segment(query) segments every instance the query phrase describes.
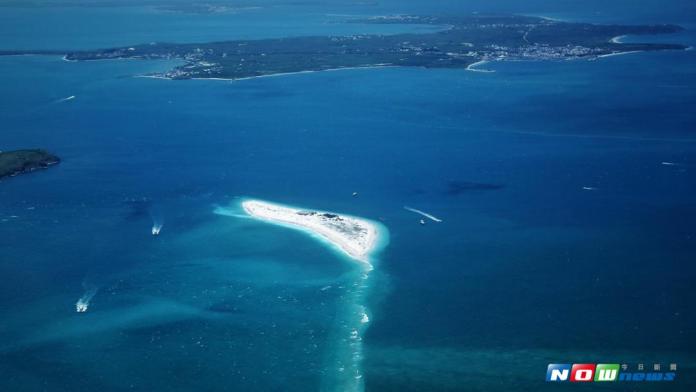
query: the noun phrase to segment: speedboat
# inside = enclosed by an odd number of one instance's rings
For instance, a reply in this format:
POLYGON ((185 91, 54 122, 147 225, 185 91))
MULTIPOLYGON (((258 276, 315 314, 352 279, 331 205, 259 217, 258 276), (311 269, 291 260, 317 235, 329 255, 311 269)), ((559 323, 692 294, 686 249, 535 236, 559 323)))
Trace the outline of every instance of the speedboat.
POLYGON ((76 304, 76 311, 79 312, 86 312, 88 308, 88 304, 84 302, 80 301, 79 300, 76 304))

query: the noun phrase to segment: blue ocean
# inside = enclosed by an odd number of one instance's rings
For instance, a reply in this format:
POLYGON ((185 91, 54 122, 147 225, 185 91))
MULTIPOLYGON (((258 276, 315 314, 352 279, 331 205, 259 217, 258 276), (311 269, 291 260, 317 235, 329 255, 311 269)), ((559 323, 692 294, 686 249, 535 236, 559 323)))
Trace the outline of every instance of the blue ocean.
MULTIPOLYGON (((496 62, 484 65, 495 73, 413 68, 350 69, 244 80, 163 80, 136 76, 176 67, 177 61, 153 60, 64 61, 61 56, 0 56, 0 150, 41 147, 61 156, 62 162, 52 169, 0 180, 0 391, 534 391, 563 389, 544 381, 548 363, 611 363, 677 366, 677 379, 669 383, 562 385, 574 390, 696 391, 696 87, 696 50, 624 54, 592 61, 496 62), (249 197, 359 216, 380 222, 390 232, 368 276, 350 260, 305 233, 239 217, 239 200, 249 197), (424 224, 404 205, 423 210, 443 220, 424 224), (75 312, 78 299, 89 304, 88 312, 75 312), (151 236, 152 225, 162 225, 160 236, 151 236), (364 311, 370 323, 355 323, 364 311)), ((696 5, 687 1, 485 1, 389 2, 282 3, 219 14, 173 12, 150 6, 99 4, 0 7, 0 49, 87 49, 161 41, 194 42, 330 34, 428 32, 433 26, 343 23, 349 15, 424 14, 487 12, 516 13, 598 23, 678 23, 687 30, 670 36, 626 38, 636 42, 670 42, 696 46, 696 5)))

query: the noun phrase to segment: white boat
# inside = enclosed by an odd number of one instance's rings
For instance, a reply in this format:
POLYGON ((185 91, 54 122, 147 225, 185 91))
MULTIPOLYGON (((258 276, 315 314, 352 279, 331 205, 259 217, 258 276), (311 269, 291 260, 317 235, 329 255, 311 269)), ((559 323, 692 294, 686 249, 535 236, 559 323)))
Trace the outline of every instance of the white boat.
POLYGON ((86 312, 88 308, 88 304, 82 301, 78 301, 76 304, 76 311, 79 312, 86 312))

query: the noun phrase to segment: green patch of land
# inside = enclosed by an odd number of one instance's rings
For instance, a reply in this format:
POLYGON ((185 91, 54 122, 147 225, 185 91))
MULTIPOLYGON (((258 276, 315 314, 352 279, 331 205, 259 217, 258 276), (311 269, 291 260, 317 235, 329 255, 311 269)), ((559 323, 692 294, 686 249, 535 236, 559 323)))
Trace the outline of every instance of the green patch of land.
POLYGON ((60 158, 41 149, 27 149, 20 150, 0 152, 0 178, 8 176, 15 176, 19 174, 30 172, 39 169, 44 169, 60 162, 60 158))

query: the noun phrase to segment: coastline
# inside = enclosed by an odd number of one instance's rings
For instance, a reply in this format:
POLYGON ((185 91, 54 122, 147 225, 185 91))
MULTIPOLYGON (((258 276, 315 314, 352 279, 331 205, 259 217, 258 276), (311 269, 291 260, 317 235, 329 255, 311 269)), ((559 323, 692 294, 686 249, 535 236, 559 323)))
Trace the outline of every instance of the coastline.
MULTIPOLYGON (((224 81, 232 82, 264 78, 277 77, 324 72, 331 72, 347 70, 372 69, 381 68, 388 68, 399 67, 398 65, 386 64, 376 64, 371 65, 348 67, 341 67, 318 70, 307 70, 260 75, 236 78, 212 77, 193 77, 181 80, 201 80, 224 81)), ((170 77, 157 75, 136 75, 133 77, 169 80, 176 80, 170 77)))
POLYGON ((635 50, 637 51, 616 52, 602 55, 597 56, 597 58, 605 58, 623 55, 636 53, 640 53, 643 51, 639 51, 635 50))
POLYGON ((361 263, 369 270, 373 269, 370 259, 371 255, 385 244, 385 231, 378 223, 362 218, 341 214, 337 214, 324 211, 303 209, 290 206, 253 199, 243 199, 240 204, 243 211, 251 217, 265 222, 279 225, 303 231, 333 246, 352 259, 361 263))
POLYGON ((302 74, 306 74, 324 72, 331 72, 347 70, 372 69, 383 68, 397 67, 399 66, 388 64, 375 64, 371 65, 348 67, 343 67, 331 68, 319 70, 307 70, 291 72, 280 73, 237 78, 223 79, 225 78, 193 78, 191 79, 204 80, 208 79, 221 80, 240 81, 261 78, 273 77, 280 76, 286 76, 302 74))
POLYGON ((546 20, 546 21, 557 22, 570 22, 570 19, 563 19, 556 17, 552 17, 543 15, 535 14, 520 14, 521 16, 534 17, 546 20))
POLYGON ((175 80, 173 79, 168 77, 155 75, 135 75, 132 77, 139 78, 160 79, 161 80, 175 80))

